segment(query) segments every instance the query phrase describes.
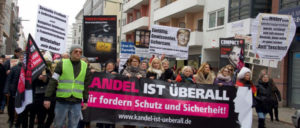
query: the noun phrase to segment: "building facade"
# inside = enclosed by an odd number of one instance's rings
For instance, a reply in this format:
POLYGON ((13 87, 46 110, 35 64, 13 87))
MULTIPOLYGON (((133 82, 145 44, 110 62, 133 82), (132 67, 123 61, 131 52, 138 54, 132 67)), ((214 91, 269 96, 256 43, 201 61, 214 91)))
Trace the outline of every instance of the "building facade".
POLYGON ((281 73, 282 78, 277 81, 284 83, 283 84, 283 91, 286 92, 284 96, 285 99, 286 97, 287 105, 296 108, 300 108, 300 99, 298 98, 300 95, 300 86, 299 81, 300 83, 300 76, 299 78, 300 72, 299 66, 300 58, 300 44, 299 46, 300 39, 299 34, 300 36, 300 1, 298 0, 273 0, 277 2, 273 6, 274 9, 271 11, 274 13, 285 14, 292 15, 296 24, 297 30, 296 28, 296 33, 294 39, 286 56, 282 62, 281 73))
POLYGON ((17 42, 19 39, 20 34, 19 33, 20 31, 21 21, 19 17, 18 18, 19 8, 17 4, 19 2, 16 0, 1 0, 0 3, 0 54, 13 54, 14 49, 18 47, 19 47, 17 42))
POLYGON ((77 14, 75 19, 76 19, 75 23, 72 26, 72 44, 78 44, 82 46, 83 46, 83 35, 82 33, 83 29, 83 25, 82 20, 83 22, 83 16, 96 15, 116 15, 117 17, 117 41, 117 51, 119 51, 119 43, 121 39, 120 28, 122 14, 121 11, 122 4, 121 0, 86 0, 86 1, 83 6, 83 7, 77 14))
POLYGON ((246 64, 253 72, 253 81, 256 82, 261 70, 266 69, 275 82, 282 95, 282 102, 280 102, 280 106, 300 107, 300 100, 298 100, 300 93, 299 77, 300 75, 300 68, 298 68, 300 55, 300 48, 299 44, 300 39, 298 27, 300 24, 300 0, 215 0, 124 0, 123 6, 122 33, 126 35, 125 40, 130 42, 134 42, 135 30, 150 30, 152 24, 156 24, 175 27, 187 28, 191 30, 191 38, 189 46, 189 59, 186 61, 171 59, 172 63, 171 65, 176 63, 178 67, 185 65, 189 65, 198 68, 201 63, 206 62, 212 65, 214 71, 218 71, 219 59, 220 57, 219 38, 227 38, 242 37, 246 39, 245 54, 245 60, 246 64), (293 15, 297 25, 297 30, 296 35, 288 53, 282 61, 271 61, 259 59, 250 50, 252 46, 251 41, 251 26, 254 20, 259 13, 273 13, 288 14, 293 15))

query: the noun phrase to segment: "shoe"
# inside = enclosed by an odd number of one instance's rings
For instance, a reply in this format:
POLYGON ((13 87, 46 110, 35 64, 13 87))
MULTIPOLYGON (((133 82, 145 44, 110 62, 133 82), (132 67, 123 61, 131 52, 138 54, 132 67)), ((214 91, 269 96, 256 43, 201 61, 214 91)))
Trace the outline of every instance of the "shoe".
POLYGON ((0 114, 3 114, 4 113, 3 110, 0 110, 0 114))
POLYGON ((279 122, 279 119, 276 119, 277 122, 279 122))

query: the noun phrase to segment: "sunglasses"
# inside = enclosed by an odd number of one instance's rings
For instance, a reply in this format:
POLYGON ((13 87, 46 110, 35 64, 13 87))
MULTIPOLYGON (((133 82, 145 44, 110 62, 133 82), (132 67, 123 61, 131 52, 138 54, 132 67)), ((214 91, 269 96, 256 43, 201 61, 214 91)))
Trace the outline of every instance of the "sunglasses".
POLYGON ((77 53, 83 54, 82 53, 82 51, 80 50, 75 50, 72 52, 77 53))

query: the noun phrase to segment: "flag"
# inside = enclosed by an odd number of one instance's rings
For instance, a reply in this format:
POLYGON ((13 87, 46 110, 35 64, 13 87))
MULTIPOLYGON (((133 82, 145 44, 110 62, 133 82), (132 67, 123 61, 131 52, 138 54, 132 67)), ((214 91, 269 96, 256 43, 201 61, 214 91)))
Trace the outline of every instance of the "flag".
POLYGON ((27 43, 26 48, 24 54, 24 59, 20 73, 18 85, 15 100, 15 109, 18 114, 23 112, 28 104, 31 104, 33 101, 32 82, 32 81, 36 79, 41 72, 45 69, 46 65, 45 61, 43 57, 33 39, 31 35, 29 34, 27 43))

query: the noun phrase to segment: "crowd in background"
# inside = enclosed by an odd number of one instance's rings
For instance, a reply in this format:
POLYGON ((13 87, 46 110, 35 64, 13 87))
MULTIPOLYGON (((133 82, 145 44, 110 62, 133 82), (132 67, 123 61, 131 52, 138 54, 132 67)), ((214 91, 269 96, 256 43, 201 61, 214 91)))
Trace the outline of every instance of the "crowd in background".
MULTIPOLYGON (((89 59, 82 57, 81 59, 87 63, 89 67, 90 73, 99 72, 103 72, 113 74, 113 75, 118 74, 128 77, 147 78, 160 80, 173 83, 177 82, 191 84, 209 84, 217 86, 237 86, 247 87, 253 91, 253 107, 255 107, 259 118, 259 128, 265 127, 264 123, 266 114, 270 113, 273 122, 273 109, 275 114, 275 119, 279 122, 278 113, 278 101, 281 101, 281 96, 272 78, 268 75, 267 70, 262 70, 258 80, 252 80, 252 73, 250 69, 244 66, 239 72, 234 72, 236 71, 234 66, 230 65, 223 67, 216 73, 213 72, 211 65, 205 62, 197 69, 194 67, 189 66, 177 67, 177 69, 170 69, 169 62, 163 55, 161 58, 154 57, 147 61, 145 60, 141 61, 139 56, 135 55, 131 55, 123 69, 119 72, 119 60, 110 60, 105 63, 103 67, 97 63, 89 63, 89 59)), ((43 104, 45 97, 46 90, 49 80, 52 76, 60 61, 61 60, 53 60, 51 56, 46 54, 50 54, 42 50, 42 53, 47 63, 47 68, 41 73, 37 79, 33 80, 32 84, 33 90, 33 103, 26 107, 25 111, 18 115, 15 112, 15 97, 22 63, 24 56, 21 48, 15 50, 14 55, 10 58, 8 56, 2 55, 0 59, 0 114, 3 114, 5 106, 6 104, 9 117, 8 123, 10 127, 14 126, 17 128, 21 127, 26 128, 28 127, 33 128, 34 124, 37 123, 39 128, 49 128, 51 125, 55 116, 54 114, 54 110, 56 99, 54 94, 53 98, 47 99, 51 102, 51 106, 46 109, 43 104), (10 59, 15 59, 19 59, 19 63, 14 66, 10 66, 10 59)), ((79 121, 78 127, 90 127, 90 122, 79 121)), ((98 123, 97 127, 105 128, 108 127, 116 127, 112 124, 106 124, 98 123)), ((61 55, 61 59, 69 59, 70 55, 67 53, 61 55)), ((123 126, 129 128, 136 126, 123 126)))

